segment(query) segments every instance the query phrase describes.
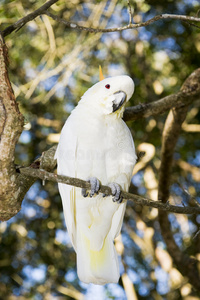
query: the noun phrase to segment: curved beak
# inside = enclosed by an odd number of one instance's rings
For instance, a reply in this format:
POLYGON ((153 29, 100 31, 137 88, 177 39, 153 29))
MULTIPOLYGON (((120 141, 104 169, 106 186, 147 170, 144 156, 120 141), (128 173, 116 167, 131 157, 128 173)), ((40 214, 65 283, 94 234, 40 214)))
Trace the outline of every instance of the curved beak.
POLYGON ((127 96, 126 93, 123 92, 123 91, 119 91, 113 94, 113 95, 115 99, 112 102, 112 104, 113 112, 117 111, 123 104, 125 101, 127 96))

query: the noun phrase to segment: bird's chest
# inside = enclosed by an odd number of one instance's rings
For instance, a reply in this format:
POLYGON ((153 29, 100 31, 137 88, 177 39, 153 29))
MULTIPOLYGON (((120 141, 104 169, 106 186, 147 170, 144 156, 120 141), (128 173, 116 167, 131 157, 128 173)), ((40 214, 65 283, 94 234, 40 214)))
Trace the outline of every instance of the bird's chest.
POLYGON ((103 182, 107 182, 107 177, 108 161, 109 159, 109 167, 111 163, 111 165, 116 163, 112 158, 120 155, 121 150, 121 146, 123 142, 125 131, 124 133, 123 127, 116 123, 117 122, 111 124, 104 122, 98 122, 98 120, 90 120, 84 124, 86 125, 80 127, 77 136, 76 162, 77 168, 77 175, 79 174, 80 178, 95 177, 99 178, 103 182))
POLYGON ((117 153, 123 150, 127 143, 127 132, 121 122, 116 121, 111 123, 109 122, 98 122, 94 120, 94 121, 87 122, 85 126, 79 128, 78 141, 78 150, 83 152, 87 152, 93 159, 102 157, 112 151, 112 154, 117 153))
POLYGON ((127 128, 123 126, 124 125, 120 122, 115 122, 111 127, 110 124, 108 124, 106 132, 106 152, 107 156, 114 157, 116 156, 117 157, 123 153, 130 143, 129 135, 127 133, 127 128))
POLYGON ((99 159, 102 157, 105 151, 106 137, 106 129, 104 125, 96 121, 89 121, 91 122, 86 122, 84 126, 79 128, 78 136, 77 141, 78 146, 77 151, 80 153, 81 152, 85 154, 86 159, 93 159, 91 160, 99 159))

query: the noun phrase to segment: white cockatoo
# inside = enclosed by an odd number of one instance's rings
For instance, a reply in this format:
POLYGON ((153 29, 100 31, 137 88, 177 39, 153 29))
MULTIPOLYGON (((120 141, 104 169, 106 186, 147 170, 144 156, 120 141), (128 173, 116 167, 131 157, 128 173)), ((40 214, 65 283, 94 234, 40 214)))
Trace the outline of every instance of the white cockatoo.
POLYGON ((57 169, 58 174, 79 178, 84 180, 88 180, 91 184, 91 191, 89 195, 85 189, 76 188, 65 184, 59 183, 59 190, 62 200, 66 224, 70 238, 77 255, 77 271, 80 280, 86 283, 92 283, 102 285, 108 283, 117 283, 119 279, 119 267, 117 254, 114 245, 114 240, 119 234, 121 230, 126 205, 126 201, 123 202, 120 196, 121 190, 128 191, 136 158, 134 143, 130 132, 122 118, 124 109, 124 105, 130 98, 134 91, 134 81, 128 76, 124 75, 103 79, 87 90, 76 107, 68 118, 61 132, 60 140, 58 146, 55 157, 57 161, 58 168, 57 169), (100 183, 111 187, 113 196, 109 196, 105 197, 102 193, 98 193, 100 183))

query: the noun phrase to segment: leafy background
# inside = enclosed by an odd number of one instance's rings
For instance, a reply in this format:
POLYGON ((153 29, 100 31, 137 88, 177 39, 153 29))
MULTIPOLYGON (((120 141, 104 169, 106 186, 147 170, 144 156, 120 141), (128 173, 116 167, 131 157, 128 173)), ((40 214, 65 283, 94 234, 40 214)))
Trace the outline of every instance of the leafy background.
MULTIPOLYGON (((98 65, 102 66, 105 76, 128 74, 133 78, 136 88, 129 105, 151 102, 178 91, 188 75, 200 65, 200 30, 177 20, 162 20, 149 26, 133 30, 103 34, 94 34, 72 30, 44 15, 30 22, 18 32, 13 33, 6 38, 10 59, 9 74, 20 109, 25 117, 25 126, 16 149, 16 164, 27 165, 58 141, 60 131, 71 110, 75 107, 81 96, 90 86, 98 81, 98 65)), ((105 286, 86 285, 79 281, 76 274, 75 253, 71 246, 64 222, 61 202, 57 187, 55 183, 37 181, 31 188, 24 199, 21 212, 10 220, 0 224, 0 299, 83 299, 127 299, 127 284, 131 283, 133 299, 172 299, 199 300, 200 292, 195 290, 174 266, 161 234, 156 209, 138 206, 131 202, 128 204, 121 235, 116 242, 117 251, 121 254, 120 263, 121 278, 118 284, 109 284, 105 286)), ((188 204, 194 199, 200 202, 200 177, 199 173, 200 159, 200 143, 198 125, 193 133, 187 124, 199 124, 200 119, 199 106, 200 102, 196 102, 190 109, 174 154, 175 161, 173 170, 170 201, 177 205, 188 204)), ((146 154, 139 162, 132 180, 131 192, 157 200, 158 172, 160 161, 161 138, 166 114, 127 123, 132 132, 138 153, 144 150, 146 154)), ((99 27, 114 27, 126 25, 129 19, 127 8, 127 1, 83 1, 79 0, 67 1, 61 0, 50 8, 52 12, 66 19, 86 26, 99 27)), ((182 14, 190 16, 197 16, 200 2, 193 0, 164 1, 146 0, 135 0, 131 2, 133 10, 133 20, 137 22, 144 21, 156 15, 164 13, 182 14)), ((200 236, 199 232, 200 216, 192 216, 169 214, 173 236, 182 251, 200 260, 200 236)), ((1 0, 0 10, 1 30, 42 5, 44 1, 13 1, 1 0)))

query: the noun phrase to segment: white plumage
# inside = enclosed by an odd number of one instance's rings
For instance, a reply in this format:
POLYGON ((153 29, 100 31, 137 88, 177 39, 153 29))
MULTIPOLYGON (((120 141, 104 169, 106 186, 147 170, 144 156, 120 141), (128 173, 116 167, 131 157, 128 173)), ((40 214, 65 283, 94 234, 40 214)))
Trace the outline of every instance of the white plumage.
MULTIPOLYGON (((121 118, 124 110, 124 103, 129 100, 133 93, 134 89, 134 83, 130 77, 124 75, 105 79, 92 86, 83 96, 67 120, 62 130, 60 139, 56 154, 58 168, 57 173, 86 180, 91 177, 96 177, 104 185, 114 182, 119 184, 124 191, 128 191, 136 158, 133 140, 129 129, 121 118)), ((113 242, 114 238, 120 233, 121 228, 126 205, 126 201, 120 204, 112 201, 112 196, 104 197, 100 194, 89 197, 82 197, 81 189, 59 183, 59 190, 61 195, 67 228, 74 248, 77 254, 77 269, 80 280, 86 283, 104 284, 112 282, 114 283, 118 282, 119 276, 119 270, 117 254, 113 242)))

